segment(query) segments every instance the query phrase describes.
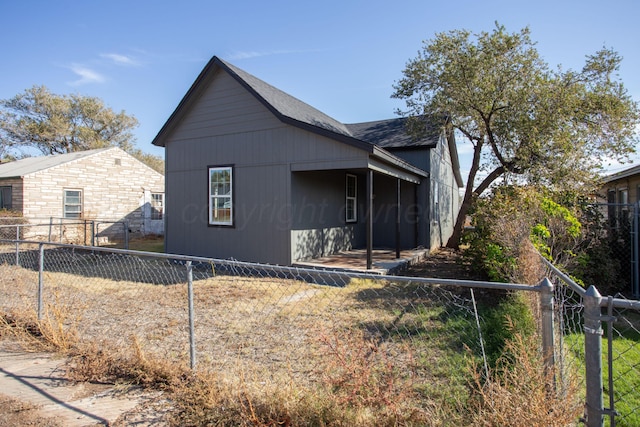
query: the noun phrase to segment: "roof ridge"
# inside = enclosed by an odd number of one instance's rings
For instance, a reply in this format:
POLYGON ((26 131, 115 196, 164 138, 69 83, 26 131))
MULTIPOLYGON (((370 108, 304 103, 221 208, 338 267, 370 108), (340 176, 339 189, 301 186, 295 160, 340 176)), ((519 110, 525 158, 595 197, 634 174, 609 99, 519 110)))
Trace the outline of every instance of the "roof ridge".
POLYGON ((220 58, 213 56, 217 60, 244 82, 258 95, 276 111, 282 115, 307 124, 318 127, 350 137, 354 137, 344 123, 343 123, 303 101, 272 85, 244 70, 220 58))

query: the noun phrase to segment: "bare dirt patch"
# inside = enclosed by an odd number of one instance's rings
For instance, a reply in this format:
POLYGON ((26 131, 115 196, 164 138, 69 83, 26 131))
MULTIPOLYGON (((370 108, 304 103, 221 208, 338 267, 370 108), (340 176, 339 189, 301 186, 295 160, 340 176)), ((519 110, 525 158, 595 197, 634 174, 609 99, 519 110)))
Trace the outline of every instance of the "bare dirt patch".
POLYGON ((41 413, 40 409, 36 406, 13 398, 0 393, 0 423, 0 427, 30 426, 37 427, 62 427, 63 425, 57 418, 51 417, 47 417, 46 414, 41 413))
POLYGON ((474 269, 470 264, 469 260, 465 259, 463 251, 446 248, 440 248, 429 253, 429 256, 410 266, 402 275, 418 277, 464 280, 474 280, 483 281, 487 280, 486 275, 482 272, 474 269))

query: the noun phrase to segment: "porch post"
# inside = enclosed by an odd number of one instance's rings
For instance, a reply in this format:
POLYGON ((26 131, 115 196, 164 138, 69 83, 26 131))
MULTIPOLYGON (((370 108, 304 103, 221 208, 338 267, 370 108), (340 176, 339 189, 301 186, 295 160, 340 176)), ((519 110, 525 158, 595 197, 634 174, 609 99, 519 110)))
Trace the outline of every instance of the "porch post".
POLYGON ((400 245, 400 228, 401 206, 401 181, 398 177, 397 182, 397 195, 396 218, 396 228, 395 232, 396 252, 396 259, 399 259, 401 250, 400 245))
POLYGON ((369 169, 367 174, 367 178, 366 183, 367 187, 366 204, 367 202, 366 229, 367 260, 367 269, 372 269, 372 251, 373 229, 373 170, 369 169))

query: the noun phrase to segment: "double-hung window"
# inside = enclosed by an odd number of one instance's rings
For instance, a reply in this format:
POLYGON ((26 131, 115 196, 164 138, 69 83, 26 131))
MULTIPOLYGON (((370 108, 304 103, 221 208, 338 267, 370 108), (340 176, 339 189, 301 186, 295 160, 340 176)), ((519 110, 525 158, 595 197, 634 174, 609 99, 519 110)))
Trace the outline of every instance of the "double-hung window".
POLYGON ((348 174, 346 176, 346 195, 345 216, 345 220, 349 223, 353 222, 357 222, 357 176, 348 174))
POLYGON ((162 193, 151 193, 151 220, 163 220, 163 210, 164 202, 163 204, 164 194, 162 193))
POLYGON ((209 167, 208 172, 209 182, 208 186, 209 194, 209 225, 222 225, 233 226, 233 168, 230 166, 224 166, 222 167, 209 167))
POLYGON ((69 190, 65 189, 63 195, 63 218, 82 218, 82 190, 69 190))

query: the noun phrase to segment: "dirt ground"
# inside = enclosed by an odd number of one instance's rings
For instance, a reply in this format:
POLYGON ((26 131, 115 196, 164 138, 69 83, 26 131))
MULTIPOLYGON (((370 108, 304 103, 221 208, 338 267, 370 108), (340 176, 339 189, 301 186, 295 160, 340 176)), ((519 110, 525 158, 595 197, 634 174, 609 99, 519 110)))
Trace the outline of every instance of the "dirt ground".
POLYGON ((473 280, 484 281, 488 279, 482 272, 474 270, 468 261, 464 259, 461 251, 447 248, 441 248, 431 253, 427 258, 408 268, 402 275, 417 277, 435 278, 465 280, 473 280))
POLYGON ((35 406, 12 398, 4 395, 0 394, 0 427, 26 426, 47 427, 62 427, 62 425, 56 418, 48 417, 44 414, 41 414, 35 406))

